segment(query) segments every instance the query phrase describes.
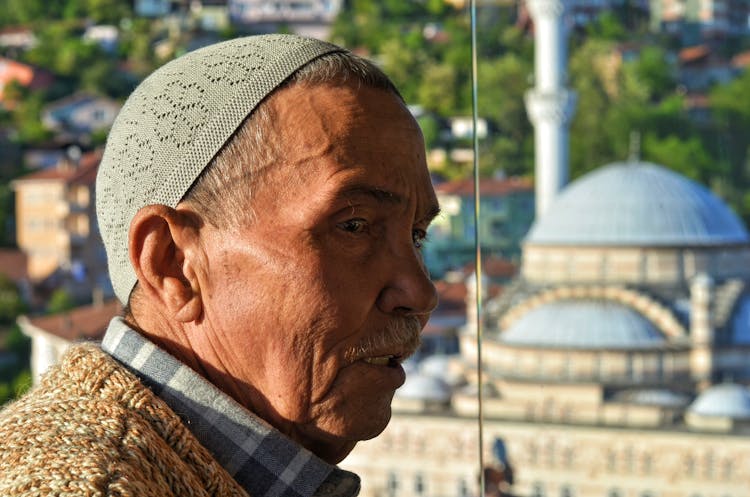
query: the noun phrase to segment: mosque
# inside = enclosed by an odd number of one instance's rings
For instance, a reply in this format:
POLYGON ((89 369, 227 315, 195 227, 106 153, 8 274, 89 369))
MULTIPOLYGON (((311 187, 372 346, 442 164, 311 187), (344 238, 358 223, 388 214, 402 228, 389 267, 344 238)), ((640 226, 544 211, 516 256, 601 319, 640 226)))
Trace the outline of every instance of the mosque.
POLYGON ((633 159, 603 166, 567 185, 567 127, 576 99, 564 86, 564 44, 560 21, 566 0, 528 0, 532 15, 547 31, 537 37, 537 69, 556 73, 536 78, 537 86, 527 94, 527 107, 536 131, 537 155, 536 175, 537 217, 524 241, 520 274, 500 295, 484 302, 481 372, 477 371, 477 317, 473 304, 476 289, 473 277, 468 279, 467 322, 459 329, 460 355, 433 355, 412 366, 405 385, 395 393, 393 421, 381 436, 359 445, 341 465, 363 475, 362 497, 465 497, 481 495, 478 485, 478 393, 481 374, 484 464, 498 474, 484 495, 530 497, 747 497, 750 493, 750 315, 750 234, 728 206, 703 186, 660 165, 633 159))
MULTIPOLYGON (((502 295, 486 303, 483 346, 484 442, 488 462, 513 470, 513 485, 505 487, 509 495, 541 497, 745 497, 750 494, 750 390, 746 385, 750 379, 750 236, 733 212, 706 188, 659 165, 633 161, 604 166, 570 184, 551 204, 547 214, 536 221, 525 241, 521 274, 502 295)), ((344 463, 364 476, 364 497, 466 497, 477 494, 477 429, 476 314, 469 312, 468 323, 461 331, 461 356, 432 356, 415 367, 394 400, 394 416, 385 434, 360 445, 344 463)))

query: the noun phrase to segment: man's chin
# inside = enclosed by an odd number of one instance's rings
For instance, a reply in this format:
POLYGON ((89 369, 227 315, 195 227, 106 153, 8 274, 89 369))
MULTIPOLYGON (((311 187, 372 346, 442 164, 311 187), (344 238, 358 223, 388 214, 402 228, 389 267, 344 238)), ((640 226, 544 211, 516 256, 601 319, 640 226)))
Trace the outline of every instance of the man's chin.
POLYGON ((365 416, 352 416, 327 423, 328 426, 321 426, 307 439, 309 443, 301 443, 324 461, 336 464, 345 458, 358 442, 373 439, 382 433, 389 423, 391 416, 390 402, 386 408, 381 407, 370 412, 365 416))

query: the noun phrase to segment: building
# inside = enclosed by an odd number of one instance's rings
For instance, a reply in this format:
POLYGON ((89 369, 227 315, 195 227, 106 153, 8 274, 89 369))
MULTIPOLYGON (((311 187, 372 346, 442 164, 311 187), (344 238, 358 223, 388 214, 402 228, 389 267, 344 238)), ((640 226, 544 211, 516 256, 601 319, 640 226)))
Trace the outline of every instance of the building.
POLYGON ((681 36, 686 43, 697 43, 704 39, 718 38, 746 35, 750 30, 750 4, 744 0, 703 0, 699 2, 692 0, 650 0, 651 29, 655 31, 663 31, 681 36))
POLYGON ((328 28, 340 11, 342 6, 342 0, 285 0, 269 2, 262 0, 228 0, 229 15, 230 23, 235 26, 257 32, 275 32, 282 26, 286 26, 298 34, 325 39, 328 35, 328 28))
POLYGON ((94 199, 94 184, 101 152, 92 152, 81 157, 76 163, 69 158, 58 163, 56 167, 35 172, 19 178, 12 183, 16 196, 16 230, 18 247, 28 256, 28 276, 32 283, 38 284, 46 280, 54 280, 54 287, 61 286, 67 290, 77 299, 87 300, 95 289, 101 289, 107 296, 112 294, 107 272, 106 255, 97 228, 94 199))
POLYGON ((41 120, 45 127, 55 132, 57 136, 64 135, 79 141, 89 139, 92 133, 109 131, 121 107, 121 103, 109 98, 82 92, 69 96, 46 105, 42 110, 41 120))
MULTIPOLYGON (((525 241, 521 274, 505 292, 485 304, 483 353, 485 453, 499 440, 507 450, 504 464, 514 469, 514 496, 635 497, 740 497, 750 488, 750 300, 750 235, 727 206, 704 187, 658 165, 629 161, 600 168, 569 185, 534 224, 525 241)), ((476 495, 477 423, 476 324, 470 319, 461 336, 461 355, 442 358, 442 369, 418 364, 419 389, 410 381, 395 395, 393 420, 383 436, 358 446, 343 466, 363 474, 363 497, 394 494, 400 497, 476 495)))
POLYGON ((0 30, 0 49, 7 50, 16 50, 23 51, 34 47, 38 42, 38 41, 32 29, 25 27, 10 27, 0 30))
POLYGON ((11 59, 0 57, 0 102, 7 106, 9 102, 5 102, 6 96, 6 87, 11 84, 15 83, 23 87, 33 90, 46 88, 52 84, 53 80, 53 76, 49 72, 11 59))
MULTIPOLYGON (((516 259, 520 256, 520 244, 534 218, 534 197, 533 184, 530 180, 522 178, 492 179, 488 178, 480 180, 481 206, 480 232, 482 239, 482 252, 488 257, 516 259)), ((433 277, 442 277, 447 271, 460 268, 473 261, 476 252, 475 245, 474 216, 474 180, 464 179, 435 184, 436 193, 442 210, 429 229, 427 242, 424 249, 424 257, 433 277)))
POLYGON ((32 339, 32 349, 30 361, 33 380, 35 384, 42 374, 52 365, 56 364, 65 352, 74 344, 81 341, 97 341, 101 340, 111 319, 121 313, 123 306, 115 299, 105 302, 99 301, 90 305, 79 307, 63 313, 48 316, 34 317, 20 316, 17 321, 22 332, 32 339))

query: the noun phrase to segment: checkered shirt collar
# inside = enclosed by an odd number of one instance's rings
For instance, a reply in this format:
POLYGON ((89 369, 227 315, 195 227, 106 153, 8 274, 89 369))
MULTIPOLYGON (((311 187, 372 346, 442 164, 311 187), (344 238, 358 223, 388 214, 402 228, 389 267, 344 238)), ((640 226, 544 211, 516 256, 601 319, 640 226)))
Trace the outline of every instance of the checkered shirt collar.
POLYGON ((296 444, 262 420, 244 408, 191 369, 132 329, 118 316, 111 321, 102 343, 102 349, 129 368, 182 419, 186 426, 238 483, 253 497, 353 497, 359 493, 360 481, 357 475, 328 464, 307 450, 296 444))

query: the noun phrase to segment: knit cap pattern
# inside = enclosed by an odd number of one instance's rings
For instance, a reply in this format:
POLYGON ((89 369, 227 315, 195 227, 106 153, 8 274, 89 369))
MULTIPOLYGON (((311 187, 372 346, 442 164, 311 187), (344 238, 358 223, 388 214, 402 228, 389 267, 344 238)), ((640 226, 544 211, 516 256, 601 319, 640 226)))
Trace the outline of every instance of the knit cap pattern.
POLYGON ((342 48, 318 40, 291 35, 263 35, 239 38, 209 46, 189 53, 162 66, 142 82, 126 101, 110 132, 97 177, 96 198, 98 224, 107 253, 110 276, 117 299, 126 304, 137 279, 128 254, 128 231, 134 215, 145 205, 160 204, 175 207, 205 168, 256 106, 294 72, 316 58, 332 52, 344 52, 342 48))

